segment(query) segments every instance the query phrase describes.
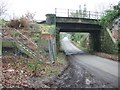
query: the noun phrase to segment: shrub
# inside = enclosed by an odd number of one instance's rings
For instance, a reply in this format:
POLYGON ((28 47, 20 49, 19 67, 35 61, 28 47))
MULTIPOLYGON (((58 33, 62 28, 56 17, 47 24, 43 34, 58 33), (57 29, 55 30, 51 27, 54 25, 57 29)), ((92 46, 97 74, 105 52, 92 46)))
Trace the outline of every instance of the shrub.
POLYGON ((18 29, 20 24, 19 20, 17 18, 16 20, 12 20, 8 23, 8 27, 13 28, 14 28, 18 29))
POLYGON ((11 28, 21 29, 24 28, 28 28, 29 26, 29 22, 25 17, 21 17, 20 19, 11 20, 8 24, 7 26, 11 28))
POLYGON ((20 28, 28 28, 29 27, 29 23, 28 19, 24 18, 26 17, 21 17, 19 21, 20 21, 20 28))

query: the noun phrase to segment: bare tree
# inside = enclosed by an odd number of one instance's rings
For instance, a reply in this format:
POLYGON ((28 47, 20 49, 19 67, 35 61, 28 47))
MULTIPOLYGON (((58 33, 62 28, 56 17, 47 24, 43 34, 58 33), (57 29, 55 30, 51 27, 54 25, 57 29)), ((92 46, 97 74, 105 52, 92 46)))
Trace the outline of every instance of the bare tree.
POLYGON ((33 13, 32 13, 28 11, 25 15, 26 18, 30 21, 34 21, 35 12, 33 13))
POLYGON ((6 6, 8 5, 4 2, 2 1, 0 1, 0 17, 5 14, 5 13, 7 10, 6 6))

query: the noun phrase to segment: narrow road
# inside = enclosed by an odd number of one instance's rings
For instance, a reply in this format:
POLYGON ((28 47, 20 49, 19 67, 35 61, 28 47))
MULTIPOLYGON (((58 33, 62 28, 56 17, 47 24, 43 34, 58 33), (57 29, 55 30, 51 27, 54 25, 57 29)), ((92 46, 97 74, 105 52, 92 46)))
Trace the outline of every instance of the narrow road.
POLYGON ((66 53, 69 64, 69 65, 65 70, 60 76, 53 80, 53 84, 58 87, 69 87, 86 88, 93 88, 91 87, 100 88, 105 88, 103 87, 110 88, 110 87, 113 88, 118 87, 118 65, 120 65, 118 62, 112 61, 108 59, 103 58, 93 55, 92 55, 85 53, 72 44, 68 39, 69 38, 64 38, 62 41, 62 47, 66 53))

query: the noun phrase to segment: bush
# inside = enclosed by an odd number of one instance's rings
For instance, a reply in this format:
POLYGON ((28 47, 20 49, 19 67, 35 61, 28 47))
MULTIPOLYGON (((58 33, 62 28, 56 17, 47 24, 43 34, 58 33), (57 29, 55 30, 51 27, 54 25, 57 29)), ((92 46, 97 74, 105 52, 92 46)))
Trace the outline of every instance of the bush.
POLYGON ((12 20, 8 23, 8 27, 13 28, 14 28, 18 29, 20 25, 20 22, 17 18, 16 20, 12 20))
POLYGON ((29 22, 25 17, 21 17, 20 19, 11 20, 8 24, 7 26, 11 28, 21 29, 24 28, 28 28, 29 26, 29 22))
POLYGON ((29 27, 29 23, 28 19, 24 18, 26 17, 21 17, 19 21, 20 21, 20 28, 28 28, 29 27))
POLYGON ((99 23, 100 23, 100 26, 101 24, 104 28, 105 27, 114 20, 114 19, 119 17, 120 15, 120 3, 119 1, 118 5, 114 6, 112 10, 108 10, 106 11, 106 15, 102 17, 99 23))

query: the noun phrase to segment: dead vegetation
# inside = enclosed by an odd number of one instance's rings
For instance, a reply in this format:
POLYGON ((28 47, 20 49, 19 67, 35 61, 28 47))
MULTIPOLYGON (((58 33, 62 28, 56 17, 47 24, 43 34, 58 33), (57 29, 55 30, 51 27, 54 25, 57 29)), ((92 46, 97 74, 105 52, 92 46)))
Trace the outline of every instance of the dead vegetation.
POLYGON ((2 59, 2 76, 3 74, 2 82, 2 86, 6 88, 22 88, 27 87, 34 88, 47 87, 40 81, 43 81, 50 78, 55 76, 59 74, 64 67, 65 65, 64 60, 65 58, 63 54, 61 52, 58 56, 58 58, 54 64, 46 63, 42 63, 39 61, 38 60, 37 67, 36 76, 34 76, 34 71, 36 63, 35 60, 31 59, 27 59, 20 57, 8 56, 4 56, 2 59), (39 78, 34 81, 34 83, 30 83, 33 77, 35 78, 39 78), (36 83, 35 85, 35 82, 41 82, 40 84, 36 83))

